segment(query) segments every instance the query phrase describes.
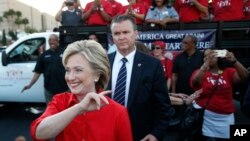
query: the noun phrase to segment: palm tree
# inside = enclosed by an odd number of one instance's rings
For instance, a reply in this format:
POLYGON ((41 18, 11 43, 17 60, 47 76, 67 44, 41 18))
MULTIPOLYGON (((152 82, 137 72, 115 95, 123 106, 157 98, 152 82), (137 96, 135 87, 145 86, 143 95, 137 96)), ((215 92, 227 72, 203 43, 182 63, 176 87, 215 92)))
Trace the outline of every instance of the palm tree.
POLYGON ((19 30, 21 24, 23 24, 23 20, 19 18, 18 17, 15 21, 15 23, 18 27, 19 30))
POLYGON ((22 14, 20 11, 16 11, 15 14, 17 18, 15 19, 15 23, 17 26, 19 30, 20 28, 21 23, 22 25, 22 18, 21 20, 22 14))
POLYGON ((22 24, 24 24, 25 28, 28 23, 29 25, 29 20, 27 18, 23 18, 25 19, 22 19, 22 24))
MULTIPOLYGON (((8 25, 10 24, 10 18, 9 20, 10 15, 9 11, 4 11, 3 16, 7 21, 8 25)), ((10 28, 9 27, 9 29, 10 29, 10 28)))
POLYGON ((4 17, 0 16, 0 25, 3 21, 3 18, 4 17))
POLYGON ((16 12, 12 9, 7 10, 9 11, 9 15, 11 18, 11 29, 14 30, 14 26, 15 20, 14 22, 14 17, 16 14, 16 12))
POLYGON ((14 24, 15 20, 14 22, 14 17, 16 14, 16 12, 12 9, 7 10, 9 11, 4 11, 3 16, 5 18, 6 18, 8 25, 11 25, 11 29, 9 26, 9 30, 13 30, 14 28, 14 24))
POLYGON ((4 17, 0 16, 0 23, 3 22, 3 18, 4 17))
POLYGON ((2 45, 5 45, 3 46, 7 45, 7 42, 5 30, 3 28, 2 34, 3 32, 2 37, 2 45))
POLYGON ((20 11, 16 11, 15 14, 19 20, 22 16, 22 13, 20 11))

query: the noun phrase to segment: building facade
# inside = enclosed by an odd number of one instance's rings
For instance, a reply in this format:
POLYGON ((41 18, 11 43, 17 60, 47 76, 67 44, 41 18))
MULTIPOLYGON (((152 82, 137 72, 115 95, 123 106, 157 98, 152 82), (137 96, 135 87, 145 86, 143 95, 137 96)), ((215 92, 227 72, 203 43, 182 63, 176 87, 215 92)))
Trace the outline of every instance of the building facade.
MULTIPOLYGON (((3 16, 4 11, 9 11, 7 10, 12 9, 16 11, 20 11, 22 14, 22 18, 26 18, 29 20, 29 24, 27 26, 38 30, 38 31, 42 30, 46 31, 47 30, 52 30, 53 28, 58 26, 58 23, 55 21, 54 16, 44 13, 42 13, 37 9, 31 6, 25 4, 17 0, 0 0, 0 16, 4 17, 3 16)), ((0 30, 4 29, 8 30, 10 26, 6 19, 4 18, 3 17, 3 22, 0 23, 0 30)), ((14 25, 14 29, 17 30, 24 30, 24 25, 22 25, 19 27, 16 26, 18 25, 14 25)))

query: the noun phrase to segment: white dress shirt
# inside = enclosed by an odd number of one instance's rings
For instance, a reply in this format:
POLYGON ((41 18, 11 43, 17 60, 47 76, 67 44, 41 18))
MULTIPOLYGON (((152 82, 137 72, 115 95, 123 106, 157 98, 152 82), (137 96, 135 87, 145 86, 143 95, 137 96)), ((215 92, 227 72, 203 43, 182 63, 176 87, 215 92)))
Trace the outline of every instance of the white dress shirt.
POLYGON ((136 48, 135 50, 131 52, 131 53, 126 56, 124 56, 117 51, 116 52, 116 57, 115 55, 112 71, 112 98, 113 100, 115 88, 118 75, 120 69, 123 63, 121 59, 125 57, 128 61, 126 63, 127 74, 126 83, 125 101, 125 105, 123 106, 127 107, 128 96, 129 92, 131 76, 132 74, 132 70, 136 48))

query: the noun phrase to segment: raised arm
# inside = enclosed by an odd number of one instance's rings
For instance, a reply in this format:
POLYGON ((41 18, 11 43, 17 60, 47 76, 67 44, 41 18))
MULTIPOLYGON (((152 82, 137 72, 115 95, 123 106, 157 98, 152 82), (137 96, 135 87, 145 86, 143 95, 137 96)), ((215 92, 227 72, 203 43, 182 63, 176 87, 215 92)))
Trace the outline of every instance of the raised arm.
POLYGON ((61 132, 62 132, 65 127, 78 115, 87 112, 91 111, 100 110, 101 107, 107 104, 108 104, 108 100, 104 97, 104 94, 107 94, 111 92, 112 91, 103 91, 103 92, 99 94, 93 93, 89 93, 85 96, 83 100, 77 104, 63 111, 58 113, 51 116, 49 116, 42 120, 41 122, 37 127, 36 132, 35 130, 35 135, 37 139, 48 139, 52 138, 56 136, 61 132))
POLYGON ((195 7, 196 5, 196 8, 206 16, 208 16, 208 7, 205 6, 200 3, 196 0, 191 0, 193 3, 195 7))
POLYGON ((237 60, 232 52, 227 52, 226 57, 227 60, 232 63, 233 66, 236 70, 236 72, 233 78, 233 83, 236 84, 242 81, 243 81, 247 80, 249 76, 248 73, 247 69, 237 60))
POLYGON ((61 22, 61 17, 62 11, 65 6, 65 2, 64 1, 61 7, 57 13, 55 17, 55 19, 57 22, 61 22))

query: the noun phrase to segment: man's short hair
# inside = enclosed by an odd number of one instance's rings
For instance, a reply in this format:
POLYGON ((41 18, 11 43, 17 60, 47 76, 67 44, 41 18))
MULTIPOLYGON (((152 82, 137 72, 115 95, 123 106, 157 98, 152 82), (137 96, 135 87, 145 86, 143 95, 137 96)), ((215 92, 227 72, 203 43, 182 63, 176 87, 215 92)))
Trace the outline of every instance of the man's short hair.
POLYGON ((188 35, 184 36, 190 38, 192 42, 196 45, 197 43, 197 37, 193 35, 188 35))
MULTIPOLYGON (((136 19, 132 16, 128 14, 122 14, 124 15, 119 15, 114 18, 111 23, 111 28, 113 24, 116 23, 121 23, 121 22, 129 20, 132 24, 133 25, 133 29, 136 30, 137 30, 137 26, 135 20, 136 19)), ((112 28, 111 29, 112 31, 112 28)))

